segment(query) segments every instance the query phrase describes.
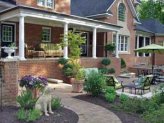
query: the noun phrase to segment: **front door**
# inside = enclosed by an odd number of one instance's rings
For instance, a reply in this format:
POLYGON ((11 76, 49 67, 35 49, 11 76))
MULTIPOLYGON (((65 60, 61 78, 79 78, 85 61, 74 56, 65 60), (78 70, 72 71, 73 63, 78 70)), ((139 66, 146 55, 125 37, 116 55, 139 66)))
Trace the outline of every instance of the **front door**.
POLYGON ((88 37, 88 33, 84 32, 83 34, 82 32, 82 36, 85 40, 85 42, 81 45, 82 51, 81 57, 82 56, 87 56, 87 43, 88 37))
MULTIPOLYGON (((1 47, 12 45, 10 44, 15 42, 15 25, 11 24, 1 24, 1 47)), ((7 52, 6 54, 2 48, 1 50, 1 57, 3 57, 3 58, 7 56, 7 52)))

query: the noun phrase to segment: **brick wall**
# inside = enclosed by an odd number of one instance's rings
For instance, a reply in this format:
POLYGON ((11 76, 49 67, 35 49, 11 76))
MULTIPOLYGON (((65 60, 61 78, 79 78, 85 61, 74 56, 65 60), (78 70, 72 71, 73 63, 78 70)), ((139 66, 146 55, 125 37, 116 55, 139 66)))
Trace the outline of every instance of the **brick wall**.
MULTIPOLYGON (((44 76, 49 78, 64 79, 64 77, 62 73, 62 71, 60 67, 57 62, 57 58, 56 61, 54 58, 53 60, 49 59, 35 59, 37 60, 30 59, 32 60, 20 61, 19 64, 19 78, 20 78, 25 75, 35 75, 40 76, 38 75, 44 76)), ((102 58, 93 59, 91 58, 81 58, 81 63, 83 67, 98 67, 98 68, 102 67, 101 64, 101 62, 102 58)), ((116 70, 116 74, 117 76, 120 72, 120 60, 116 58, 112 57, 114 58, 111 58, 111 63, 110 67, 112 67, 116 70)))
MULTIPOLYGON (((164 53, 162 54, 155 54, 155 64, 158 65, 164 65, 164 53)), ((155 43, 159 45, 161 45, 161 41, 164 41, 164 36, 159 36, 155 37, 155 43)))
POLYGON ((54 0, 54 7, 52 8, 47 8, 40 6, 37 5, 37 0, 16 0, 17 4, 19 5, 19 4, 28 6, 38 8, 44 10, 55 12, 65 13, 66 14, 70 14, 70 0, 54 0))
POLYGON ((18 62, 14 61, 10 61, 6 62, 0 62, 0 66, 2 67, 2 78, 4 81, 3 80, 2 95, 3 105, 16 105, 16 97, 18 93, 18 62))

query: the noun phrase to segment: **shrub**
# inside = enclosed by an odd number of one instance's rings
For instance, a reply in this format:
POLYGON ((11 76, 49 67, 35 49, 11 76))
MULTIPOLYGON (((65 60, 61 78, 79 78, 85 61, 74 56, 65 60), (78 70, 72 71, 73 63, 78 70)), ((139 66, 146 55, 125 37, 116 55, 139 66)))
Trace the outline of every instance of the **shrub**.
POLYGON ((115 69, 113 68, 109 68, 108 71, 108 73, 112 74, 115 73, 115 69))
POLYGON ((55 110, 61 107, 62 103, 61 105, 61 99, 57 98, 53 98, 51 104, 53 110, 55 110))
POLYGON ((17 115, 17 119, 20 120, 25 121, 26 119, 27 118, 25 109, 22 108, 18 110, 17 115))
POLYGON ((26 110, 22 108, 18 110, 17 115, 18 120, 29 122, 31 122, 35 121, 41 117, 42 113, 40 110, 33 109, 27 110, 26 110))
POLYGON ((105 66, 106 66, 110 65, 111 61, 109 60, 111 59, 105 58, 103 60, 102 58, 101 64, 105 66))
POLYGON ((37 100, 38 99, 33 99, 32 94, 32 92, 30 91, 23 91, 19 97, 18 95, 16 99, 19 104, 21 108, 28 109, 32 109, 34 107, 37 100))
POLYGON ((156 103, 152 100, 143 99, 131 98, 133 99, 129 98, 128 100, 123 102, 121 106, 122 109, 129 112, 133 112, 135 113, 142 114, 147 111, 153 111, 158 109, 160 107, 156 104, 158 103, 156 103))
POLYGON ((122 103, 128 100, 129 98, 127 95, 123 94, 121 94, 119 98, 121 103, 122 103))
POLYGON ((65 65, 68 61, 68 60, 64 58, 60 58, 58 61, 59 64, 65 65))
POLYGON ((148 111, 144 113, 143 117, 145 121, 147 121, 149 123, 164 123, 164 116, 163 118, 164 114, 164 105, 162 105, 159 109, 151 112, 148 112, 148 111))
POLYGON ((93 71, 89 74, 88 75, 86 79, 84 85, 84 90, 90 93, 94 96, 98 96, 103 90, 104 89, 106 84, 105 78, 102 74, 95 72, 97 71, 93 71))
POLYGON ((115 44, 108 44, 105 46, 105 50, 111 52, 113 52, 115 49, 115 44))
POLYGON ((106 91, 105 92, 105 98, 107 101, 112 103, 112 101, 113 103, 116 97, 116 92, 114 88, 112 87, 107 87, 106 91))
POLYGON ((33 122, 40 118, 42 114, 43 113, 39 110, 34 109, 30 110, 29 109, 26 121, 29 122, 33 122))
POLYGON ((121 68, 126 68, 126 64, 123 58, 121 58, 121 68))
POLYGON ((73 76, 74 72, 73 74, 73 65, 68 63, 64 65, 63 70, 64 75, 69 77, 73 76))

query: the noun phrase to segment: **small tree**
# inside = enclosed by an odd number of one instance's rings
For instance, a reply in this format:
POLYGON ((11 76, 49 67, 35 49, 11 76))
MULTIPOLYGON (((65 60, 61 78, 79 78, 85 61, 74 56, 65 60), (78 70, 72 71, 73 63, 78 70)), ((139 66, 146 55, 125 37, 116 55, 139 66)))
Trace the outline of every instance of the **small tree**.
POLYGON ((110 54, 114 52, 115 50, 115 44, 111 43, 112 44, 108 44, 105 46, 105 50, 109 52, 110 54))
POLYGON ((80 35, 82 34, 78 34, 73 32, 68 32, 68 34, 63 36, 62 40, 64 45, 67 45, 69 48, 70 53, 69 54, 70 59, 69 60, 69 64, 72 64, 73 68, 72 70, 73 72, 73 77, 75 77, 76 78, 78 73, 80 72, 81 66, 79 63, 79 59, 81 54, 81 50, 80 46, 85 42, 85 39, 80 35))

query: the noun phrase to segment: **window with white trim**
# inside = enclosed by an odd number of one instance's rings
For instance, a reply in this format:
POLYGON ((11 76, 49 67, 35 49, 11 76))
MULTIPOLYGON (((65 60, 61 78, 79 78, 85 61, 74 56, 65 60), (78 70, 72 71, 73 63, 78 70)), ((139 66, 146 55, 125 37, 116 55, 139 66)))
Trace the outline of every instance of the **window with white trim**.
MULTIPOLYGON (((118 47, 118 51, 121 52, 128 52, 129 49, 128 46, 129 41, 127 40, 129 40, 129 36, 121 35, 119 35, 118 47)), ((113 38, 113 43, 116 43, 116 36, 114 33, 113 38)))
POLYGON ((118 9, 118 20, 121 21, 125 21, 125 5, 122 3, 120 3, 118 9))
POLYGON ((54 2, 54 0, 38 0, 37 4, 40 6, 46 7, 49 8, 53 8, 54 2))
POLYGON ((42 42, 51 42, 51 28, 47 27, 43 27, 42 30, 42 42))
POLYGON ((3 25, 2 28, 2 41, 5 42, 12 42, 13 38, 13 27, 9 25, 3 25))

